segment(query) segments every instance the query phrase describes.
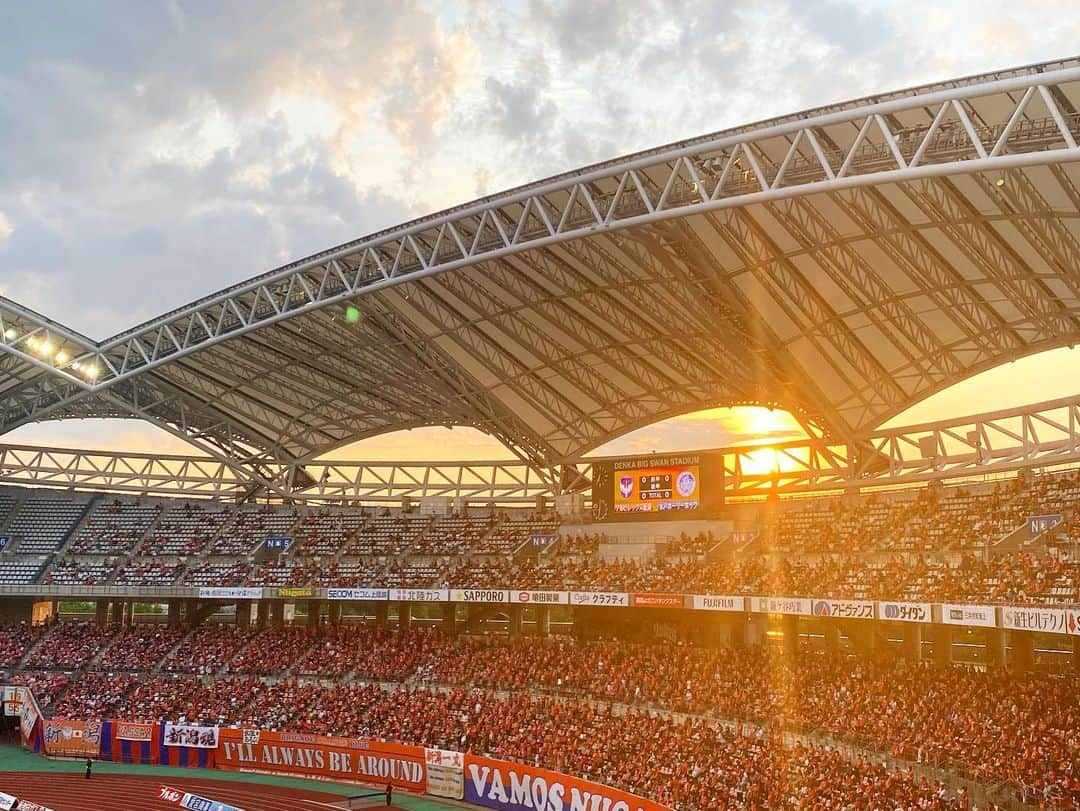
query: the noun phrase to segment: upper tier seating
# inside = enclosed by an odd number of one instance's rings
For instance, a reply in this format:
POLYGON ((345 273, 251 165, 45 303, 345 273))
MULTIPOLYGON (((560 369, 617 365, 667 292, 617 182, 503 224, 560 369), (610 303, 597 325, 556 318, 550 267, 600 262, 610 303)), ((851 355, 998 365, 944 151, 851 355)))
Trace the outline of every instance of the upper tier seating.
POLYGON ((362 512, 325 511, 327 512, 310 512, 301 518, 295 531, 298 545, 296 554, 306 556, 333 557, 346 547, 349 542, 354 539, 366 520, 362 512))
POLYGON ((296 511, 292 509, 267 507, 245 508, 239 510, 231 524, 227 525, 212 545, 209 554, 234 557, 250 554, 268 538, 289 536, 298 518, 296 511))
POLYGON ((36 582, 46 567, 49 558, 43 557, 16 557, 6 556, 0 559, 0 585, 24 585, 36 582))
POLYGON ((82 555, 127 555, 133 552, 139 540, 158 518, 163 509, 160 505, 134 503, 114 500, 98 502, 86 521, 74 537, 68 547, 68 553, 82 555))
POLYGON ((45 491, 36 491, 31 493, 18 509, 9 526, 8 533, 17 538, 22 538, 17 551, 22 554, 49 554, 57 551, 63 542, 82 517, 87 508, 87 501, 64 494, 45 491))
POLYGON ((187 556, 201 553, 226 523, 232 519, 234 513, 224 506, 184 503, 168 510, 154 529, 141 545, 139 551, 141 555, 164 556, 187 556))
POLYGON ((392 515, 385 511, 381 515, 369 518, 345 551, 346 555, 396 557, 405 553, 428 527, 432 521, 430 517, 411 514, 392 515))

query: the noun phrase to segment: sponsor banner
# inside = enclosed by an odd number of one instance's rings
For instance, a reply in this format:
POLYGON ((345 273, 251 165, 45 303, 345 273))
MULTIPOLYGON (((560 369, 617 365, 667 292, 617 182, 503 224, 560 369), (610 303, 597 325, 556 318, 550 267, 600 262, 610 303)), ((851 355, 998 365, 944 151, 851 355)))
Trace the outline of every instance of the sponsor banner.
POLYGON ((19 800, 15 806, 13 811, 54 811, 50 808, 28 800, 19 800))
POLYGON ((507 590, 501 589, 452 589, 450 592, 450 600, 454 602, 479 603, 504 603, 508 602, 508 594, 507 590))
POLYGON ((14 806, 17 801, 16 797, 0 791, 0 811, 10 811, 14 806))
POLYGON ((210 587, 204 586, 198 588, 198 597, 202 599, 261 599, 263 595, 263 589, 260 587, 210 587))
POLYGON ((532 534, 529 539, 529 544, 532 549, 536 551, 542 551, 553 545, 556 541, 558 536, 554 534, 532 534))
POLYGON ((284 598, 309 598, 314 596, 314 589, 311 587, 278 587, 277 592, 278 596, 284 598))
POLYGON ((751 600, 752 610, 757 613, 765 613, 789 615, 811 615, 811 601, 806 598, 768 597, 753 597, 751 600))
POLYGON ((389 589, 367 588, 326 588, 326 595, 328 600, 372 601, 386 601, 389 597, 389 589))
POLYGON ((581 809, 615 811, 671 811, 666 807, 654 802, 610 787, 531 766, 500 761, 468 754, 465 758, 465 802, 503 811, 575 811, 581 809))
POLYGON ((531 604, 569 604, 569 592, 565 591, 530 591, 510 590, 509 595, 510 603, 531 604))
POLYGON ((685 599, 683 595, 671 594, 638 594, 636 593, 631 595, 631 605, 635 607, 664 608, 682 608, 685 603, 685 599))
POLYGON ((427 794, 461 800, 464 795, 464 755, 458 752, 429 748, 424 750, 427 772, 427 794))
POLYGON ((1002 608, 1002 627, 1007 629, 1053 633, 1067 633, 1067 624, 1066 611, 1062 609, 1028 608, 1008 606, 1002 608))
POLYGON ((1075 635, 1080 635, 1080 609, 1070 609, 1066 611, 1066 621, 1068 633, 1075 635))
POLYGON ((838 618, 874 619, 874 603, 870 601, 848 600, 827 600, 815 599, 812 603, 812 614, 816 616, 838 618))
POLYGON ((742 612, 746 610, 746 598, 741 596, 699 595, 692 595, 692 608, 696 610, 736 612, 742 612))
POLYGON ((950 604, 942 604, 942 622, 945 624, 984 627, 997 627, 995 608, 991 606, 950 604))
POLYGON ((202 749, 214 749, 218 748, 219 728, 215 726, 180 725, 166 722, 164 733, 163 744, 167 746, 177 746, 202 749))
POLYGON ((595 592, 570 592, 570 603, 579 606, 628 606, 630 597, 629 593, 595 592))
POLYGON ((215 765, 220 769, 289 774, 318 779, 372 783, 383 786, 390 781, 397 787, 420 793, 426 790, 425 750, 421 747, 392 743, 302 734, 260 731, 253 743, 246 729, 222 729, 215 765))
POLYGON ((46 753, 51 756, 86 757, 96 758, 100 752, 102 724, 98 721, 83 721, 58 718, 44 721, 44 745, 46 753))
POLYGON ((243 809, 203 797, 195 795, 164 785, 160 785, 158 799, 176 804, 192 811, 244 811, 243 809))
POLYGON ((141 742, 148 742, 153 740, 154 724, 134 723, 114 721, 115 737, 117 740, 121 740, 141 742))
POLYGON ((1035 536, 1055 527, 1063 521, 1063 515, 1059 514, 1052 514, 1048 515, 1028 516, 1028 529, 1030 535, 1035 536))
POLYGON ((18 702, 20 706, 20 730, 24 741, 29 740, 35 724, 39 717, 35 701, 29 688, 25 687, 17 687, 18 702))
POLYGON ((449 598, 449 589, 390 589, 390 599, 395 601, 416 602, 446 602, 449 598))
POLYGON ((437 764, 428 764, 427 769, 427 780, 426 785, 427 793, 434 796, 462 800, 464 796, 464 770, 460 767, 454 767, 437 764))
POLYGON ((932 623, 932 607, 930 603, 914 602, 896 602, 878 601, 877 606, 878 619, 922 623, 932 623))

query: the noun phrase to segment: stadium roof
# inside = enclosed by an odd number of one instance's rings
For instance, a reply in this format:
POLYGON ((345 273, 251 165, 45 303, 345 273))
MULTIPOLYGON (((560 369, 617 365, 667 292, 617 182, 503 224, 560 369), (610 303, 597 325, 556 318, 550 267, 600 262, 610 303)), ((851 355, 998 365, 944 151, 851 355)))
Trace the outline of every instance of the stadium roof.
POLYGON ((238 284, 98 343, 4 298, 0 305, 0 434, 34 420, 97 416, 145 418, 235 463, 301 462, 366 436, 423 425, 467 425, 491 433, 531 464, 550 467, 657 419, 716 405, 773 404, 789 409, 817 434, 855 445, 881 423, 932 393, 979 371, 1030 353, 1076 342, 1080 330, 1080 57, 880 95, 733 129, 613 160, 498 194, 337 247, 238 284))

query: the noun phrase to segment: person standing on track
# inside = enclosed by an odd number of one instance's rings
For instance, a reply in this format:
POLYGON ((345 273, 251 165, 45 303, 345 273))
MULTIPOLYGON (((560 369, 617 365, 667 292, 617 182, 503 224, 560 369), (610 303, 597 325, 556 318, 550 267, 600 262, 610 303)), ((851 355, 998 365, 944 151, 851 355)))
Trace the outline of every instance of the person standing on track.
POLYGON ((87 758, 86 762, 85 775, 85 779, 89 780, 91 779, 92 765, 92 758, 87 758))
POLYGON ((389 807, 392 803, 393 786, 391 782, 388 781, 386 788, 386 806, 389 807))

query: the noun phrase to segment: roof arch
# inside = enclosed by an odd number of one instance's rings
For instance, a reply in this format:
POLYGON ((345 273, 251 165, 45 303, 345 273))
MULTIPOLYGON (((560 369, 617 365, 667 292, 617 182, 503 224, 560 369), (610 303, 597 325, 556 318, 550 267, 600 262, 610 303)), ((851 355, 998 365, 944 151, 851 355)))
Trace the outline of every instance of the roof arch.
POLYGON ((88 415, 133 416, 149 420, 233 460, 300 462, 357 439, 424 423, 466 425, 496 436, 532 465, 547 466, 576 459, 616 435, 672 414, 731 403, 772 403, 794 412, 835 440, 856 444, 891 415, 978 370, 1079 338, 1080 326, 1080 59, 1070 59, 884 95, 729 130, 581 169, 408 223, 258 276, 98 343, 5 299, 0 306, 0 434, 32 420, 88 415))

